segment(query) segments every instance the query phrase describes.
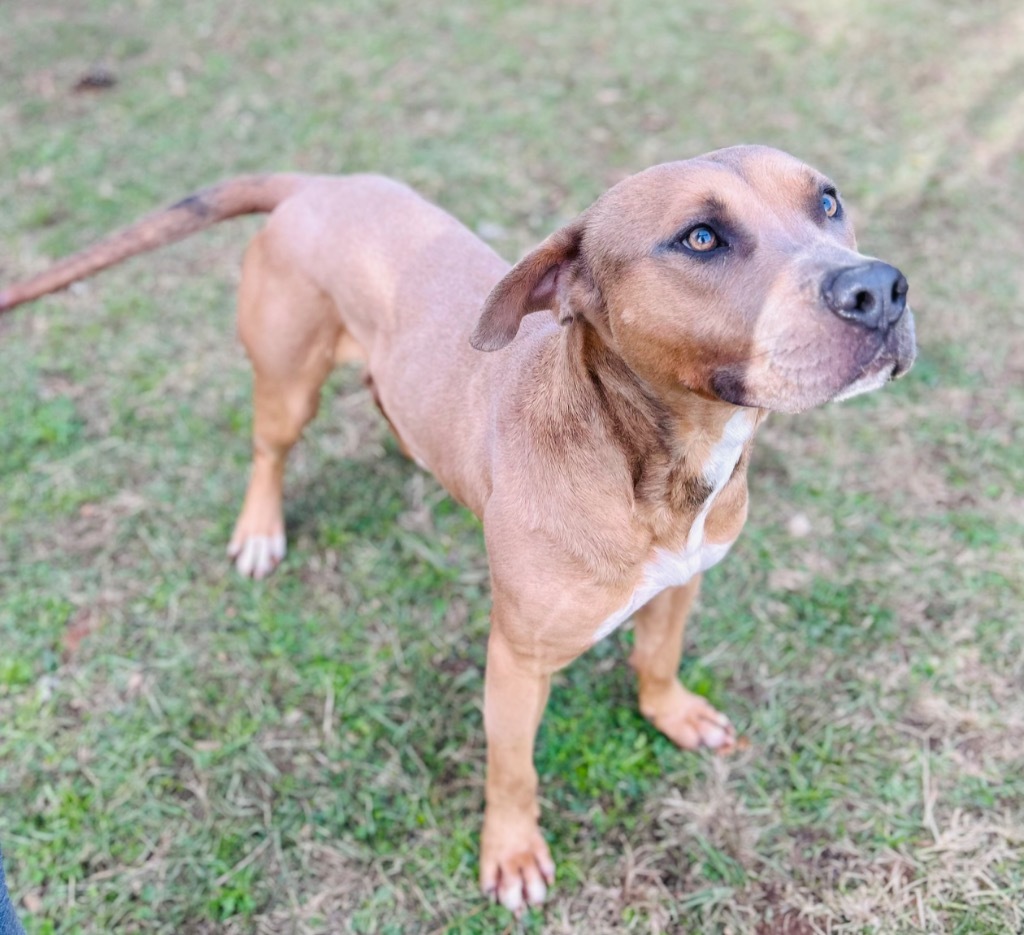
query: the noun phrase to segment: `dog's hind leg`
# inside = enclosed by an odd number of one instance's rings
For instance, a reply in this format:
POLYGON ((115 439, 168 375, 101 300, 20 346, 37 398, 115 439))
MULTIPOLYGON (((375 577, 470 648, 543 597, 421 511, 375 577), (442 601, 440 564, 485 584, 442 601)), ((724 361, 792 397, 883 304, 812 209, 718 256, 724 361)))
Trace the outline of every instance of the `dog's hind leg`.
POLYGON ((241 574, 261 579, 271 572, 284 557, 283 480, 286 456, 317 411, 321 388, 343 344, 343 330, 331 302, 307 277, 280 257, 265 231, 256 236, 246 254, 239 294, 239 333, 254 368, 253 467, 244 503, 227 550, 241 574))

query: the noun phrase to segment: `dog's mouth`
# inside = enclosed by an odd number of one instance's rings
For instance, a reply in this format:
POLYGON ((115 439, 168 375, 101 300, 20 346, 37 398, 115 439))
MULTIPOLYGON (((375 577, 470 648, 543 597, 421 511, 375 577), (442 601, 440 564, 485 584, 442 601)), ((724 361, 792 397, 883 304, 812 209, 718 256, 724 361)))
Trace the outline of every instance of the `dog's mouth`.
POLYGON ((874 363, 856 378, 831 398, 833 402, 842 401, 880 388, 901 374, 899 363, 887 359, 874 363))
POLYGON ((840 401, 878 389, 887 383, 902 376, 910 370, 916 357, 916 345, 913 318, 909 308, 895 326, 890 328, 878 345, 877 349, 871 360, 851 379, 832 396, 832 401, 840 401))
POLYGON ((803 411, 830 401, 838 401, 878 389, 907 372, 915 361, 916 349, 913 316, 908 308, 900 319, 883 332, 842 329, 842 334, 834 334, 833 341, 810 347, 801 347, 795 342, 792 350, 760 358, 756 367, 747 362, 717 368, 710 376, 711 393, 716 397, 732 404, 793 413, 803 411))

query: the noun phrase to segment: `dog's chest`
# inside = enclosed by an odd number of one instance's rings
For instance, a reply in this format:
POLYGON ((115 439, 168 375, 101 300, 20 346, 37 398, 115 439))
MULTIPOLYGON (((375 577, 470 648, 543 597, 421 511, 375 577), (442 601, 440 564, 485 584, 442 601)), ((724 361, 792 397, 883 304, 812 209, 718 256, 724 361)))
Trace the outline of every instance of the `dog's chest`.
POLYGON ((726 555, 733 542, 711 543, 706 540, 705 531, 706 521, 716 499, 731 477, 753 432, 754 416, 750 412, 740 411, 729 420, 720 439, 713 448, 704 467, 703 475, 712 491, 692 522, 684 547, 678 550, 655 548, 645 565, 638 585, 627 603, 604 621, 593 636, 595 642, 610 634, 637 610, 665 589, 686 584, 696 575, 712 567, 726 555))

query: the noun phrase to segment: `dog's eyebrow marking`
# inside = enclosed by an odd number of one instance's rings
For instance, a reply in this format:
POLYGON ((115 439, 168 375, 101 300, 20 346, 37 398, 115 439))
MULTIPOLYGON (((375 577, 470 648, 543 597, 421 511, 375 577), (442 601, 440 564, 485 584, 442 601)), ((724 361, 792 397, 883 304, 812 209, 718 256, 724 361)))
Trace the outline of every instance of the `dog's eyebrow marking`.
POLYGON ((682 235, 696 226, 704 224, 715 229, 727 241, 731 241, 739 230, 739 225, 733 222, 731 214, 725 202, 718 195, 710 194, 696 202, 696 206, 674 222, 674 232, 658 245, 658 249, 670 249, 678 244, 682 235))
POLYGON ((709 195, 703 199, 701 206, 696 213, 699 215, 704 215, 708 220, 719 219, 724 219, 728 217, 729 212, 724 201, 718 195, 709 195))

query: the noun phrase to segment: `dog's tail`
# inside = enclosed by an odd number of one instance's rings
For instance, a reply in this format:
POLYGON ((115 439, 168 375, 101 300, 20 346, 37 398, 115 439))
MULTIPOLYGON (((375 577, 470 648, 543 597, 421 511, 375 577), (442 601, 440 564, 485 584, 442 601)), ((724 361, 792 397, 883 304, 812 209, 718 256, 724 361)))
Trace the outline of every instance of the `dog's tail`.
POLYGON ((0 291, 0 313, 65 287, 135 255, 178 241, 225 219, 246 214, 270 212, 303 185, 310 177, 297 174, 266 174, 235 177, 202 190, 165 209, 150 215, 110 235, 98 242, 64 259, 37 275, 0 291))

